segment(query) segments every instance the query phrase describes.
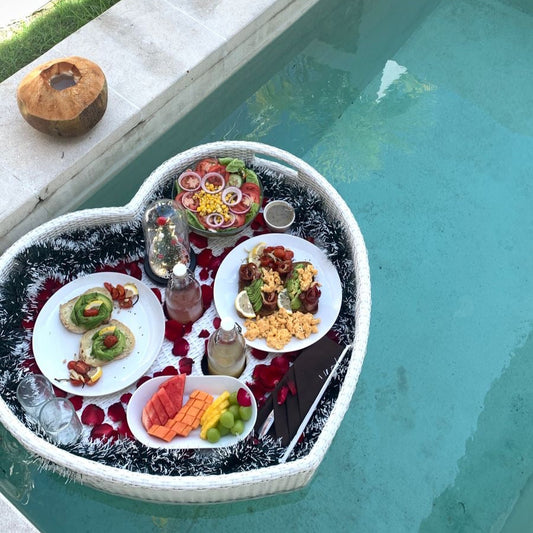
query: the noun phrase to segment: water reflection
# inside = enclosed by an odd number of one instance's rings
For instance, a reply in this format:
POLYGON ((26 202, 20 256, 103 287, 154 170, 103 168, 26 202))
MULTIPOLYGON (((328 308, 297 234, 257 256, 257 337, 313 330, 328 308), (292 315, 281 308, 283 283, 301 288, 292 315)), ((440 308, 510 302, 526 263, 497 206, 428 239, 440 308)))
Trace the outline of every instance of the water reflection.
POLYGON ((31 492, 34 486, 30 469, 30 465, 32 461, 30 454, 16 441, 2 425, 0 425, 0 490, 9 500, 22 505, 26 505, 29 501, 31 492))

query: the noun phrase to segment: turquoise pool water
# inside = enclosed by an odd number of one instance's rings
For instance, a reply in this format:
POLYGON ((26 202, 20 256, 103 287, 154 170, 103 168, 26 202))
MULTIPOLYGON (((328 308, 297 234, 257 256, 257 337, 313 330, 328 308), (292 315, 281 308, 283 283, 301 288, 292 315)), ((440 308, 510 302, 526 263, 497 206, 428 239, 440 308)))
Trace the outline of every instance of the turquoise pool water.
POLYGON ((124 204, 151 170, 173 154, 198 143, 224 139, 247 139, 274 145, 300 156, 328 178, 347 201, 366 237, 372 278, 373 312, 367 356, 352 404, 325 459, 310 485, 300 492, 258 500, 212 506, 169 506, 148 504, 115 497, 71 483, 19 460, 23 454, 4 431, 0 437, 19 459, 12 468, 9 454, 2 454, 2 489, 42 531, 93 531, 97 528, 119 531, 284 531, 289 526, 294 531, 433 532, 525 532, 533 498, 533 297, 533 194, 530 177, 533 173, 533 71, 533 11, 526 0, 456 0, 425 5, 413 3, 413 13, 381 2, 344 2, 328 16, 321 5, 303 23, 240 73, 99 193, 86 206, 124 204))

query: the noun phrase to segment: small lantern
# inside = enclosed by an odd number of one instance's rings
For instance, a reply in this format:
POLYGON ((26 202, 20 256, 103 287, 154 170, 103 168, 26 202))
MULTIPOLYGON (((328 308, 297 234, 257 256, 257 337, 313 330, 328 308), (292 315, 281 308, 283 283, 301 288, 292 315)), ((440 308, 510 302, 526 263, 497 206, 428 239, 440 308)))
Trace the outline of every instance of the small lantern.
POLYGON ((194 252, 190 247, 188 222, 184 211, 173 199, 159 199, 149 205, 144 214, 143 223, 146 250, 144 264, 146 274, 155 282, 161 284, 167 284, 172 272, 174 265, 180 262, 186 265, 189 269, 194 269, 196 260, 194 252))

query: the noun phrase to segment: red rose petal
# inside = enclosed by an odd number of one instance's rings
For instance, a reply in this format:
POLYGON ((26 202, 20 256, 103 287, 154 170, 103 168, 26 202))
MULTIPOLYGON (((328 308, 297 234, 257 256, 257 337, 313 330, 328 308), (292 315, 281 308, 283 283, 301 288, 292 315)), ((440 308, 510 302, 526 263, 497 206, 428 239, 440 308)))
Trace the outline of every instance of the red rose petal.
POLYGON ((221 318, 219 317, 215 317, 213 320, 213 325, 217 330, 220 326, 221 322, 221 318))
POLYGON ((82 413, 81 418, 82 423, 88 425, 96 426, 102 423, 105 417, 105 414, 102 408, 94 404, 90 404, 86 406, 82 413))
POLYGON ((162 302, 162 295, 160 289, 156 288, 151 288, 152 292, 155 294, 158 299, 161 304, 162 302))
POLYGON ((283 405, 285 402, 287 398, 289 391, 289 389, 287 385, 283 385, 278 391, 276 400, 278 405, 283 405))
POLYGON ((297 391, 295 382, 291 380, 289 380, 288 382, 287 380, 287 385, 290 392, 293 396, 297 394, 297 391))
POLYGON ((208 241, 206 237, 191 232, 189 235, 189 239, 190 243, 194 245, 196 247, 202 249, 207 247, 208 243, 208 241))
POLYGON ((271 365, 277 367, 284 373, 288 371, 290 364, 288 359, 284 355, 280 355, 273 358, 271 362, 271 365))
POLYGON ((36 321, 30 318, 28 319, 23 320, 21 324, 24 329, 28 329, 32 330, 33 329, 36 321))
POLYGON ((180 373, 190 375, 192 372, 192 368, 194 361, 190 358, 186 357, 179 360, 179 367, 180 373))
POLYGON ((134 436, 130 429, 126 419, 119 424, 119 425, 117 429, 117 433, 121 436, 132 439, 134 439, 134 436))
POLYGON ((125 393, 121 395, 120 400, 122 402, 126 404, 128 404, 132 396, 132 393, 125 393))
POLYGON ((141 386, 142 384, 152 378, 149 376, 143 376, 137 381, 136 386, 137 388, 141 386))
POLYGON ((177 375, 178 373, 178 371, 174 366, 170 365, 168 366, 167 366, 161 371, 161 375, 166 376, 177 375))
POLYGON ((210 261, 213 255, 211 250, 207 248, 203 250, 198 254, 197 255, 197 264, 198 266, 203 268, 208 267, 210 261))
POLYGON ((121 402, 117 402, 108 407, 108 415, 110 419, 114 422, 120 422, 126 418, 126 413, 123 406, 121 402))
POLYGON ((97 440, 99 439, 105 441, 109 440, 113 440, 117 437, 117 433, 115 429, 109 424, 105 423, 106 424, 100 424, 95 426, 92 430, 90 436, 91 440, 97 440))
POLYGON ((198 337, 201 338, 208 338, 210 336, 210 332, 206 329, 203 329, 199 332, 198 337))
POLYGON ((55 396, 61 398, 65 398, 67 395, 68 394, 64 391, 58 388, 54 385, 53 386, 55 396))
POLYGON ((82 407, 83 403, 83 397, 79 396, 72 396, 68 398, 69 400, 72 404, 75 410, 77 411, 82 407))
POLYGON ((251 354, 257 359, 260 360, 264 360, 269 354, 269 352, 267 351, 260 350, 256 348, 252 348, 251 350, 251 354))
POLYGON ((211 284, 202 284, 201 287, 202 297, 202 301, 204 308, 205 309, 209 308, 213 300, 213 285, 211 284))
POLYGON ((270 365, 257 365, 254 370, 253 375, 254 379, 260 381, 267 391, 272 391, 279 382, 285 373, 278 367, 270 365))
POLYGON ((182 357, 187 355, 189 351, 190 346, 188 341, 183 338, 182 338, 175 340, 172 352, 173 355, 182 357))
POLYGON ((222 264, 223 256, 221 255, 219 256, 213 256, 208 265, 208 267, 214 274, 219 269, 221 262, 222 264))
POLYGON ((247 385, 250 389, 259 407, 261 407, 265 403, 267 398, 266 395, 267 392, 261 384, 255 382, 253 383, 247 383, 247 385))
POLYGON ((190 333, 191 333, 193 324, 194 323, 190 322, 184 325, 184 334, 186 335, 190 333))
POLYGON ((199 277, 200 281, 205 281, 210 278, 210 273, 209 269, 205 268, 203 268, 200 270, 199 277))
POLYGON ((165 323, 165 338, 173 342, 177 339, 183 337, 184 333, 185 333, 185 329, 184 325, 180 323, 175 320, 167 320, 165 323))
POLYGON ((142 280, 142 271, 140 267, 139 267, 137 263, 129 263, 128 266, 130 273, 131 276, 134 277, 139 280, 142 280))

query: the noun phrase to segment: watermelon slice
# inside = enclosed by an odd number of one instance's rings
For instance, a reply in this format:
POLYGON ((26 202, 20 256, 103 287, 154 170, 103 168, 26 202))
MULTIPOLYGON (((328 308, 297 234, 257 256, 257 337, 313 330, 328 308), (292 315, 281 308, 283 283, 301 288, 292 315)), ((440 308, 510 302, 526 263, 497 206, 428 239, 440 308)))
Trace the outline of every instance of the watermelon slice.
POLYGON ((169 418, 167 413, 159 397, 158 392, 152 396, 150 401, 157 413, 161 425, 165 425, 169 418))
POLYGON ((186 374, 179 374, 172 377, 168 380, 163 383, 160 387, 165 389, 172 403, 178 411, 182 407, 183 403, 183 398, 184 390, 185 386, 186 374))
POLYGON ((144 409, 148 412, 148 416, 154 424, 163 425, 160 419, 157 411, 153 403, 151 398, 146 405, 144 409))
POLYGON ((161 387, 156 394, 164 408, 169 418, 173 418, 177 413, 179 409, 174 403, 171 399, 167 392, 167 390, 163 387, 161 387))
POLYGON ((155 424, 150 417, 148 413, 148 411, 145 406, 142 412, 141 419, 143 425, 146 430, 148 431, 150 427, 151 427, 155 424))

